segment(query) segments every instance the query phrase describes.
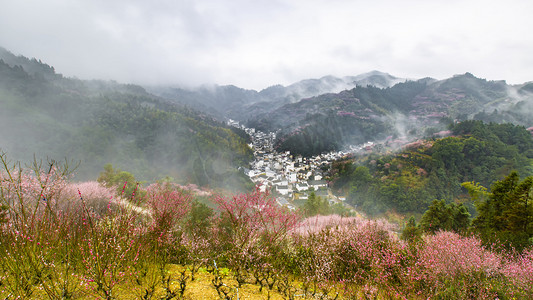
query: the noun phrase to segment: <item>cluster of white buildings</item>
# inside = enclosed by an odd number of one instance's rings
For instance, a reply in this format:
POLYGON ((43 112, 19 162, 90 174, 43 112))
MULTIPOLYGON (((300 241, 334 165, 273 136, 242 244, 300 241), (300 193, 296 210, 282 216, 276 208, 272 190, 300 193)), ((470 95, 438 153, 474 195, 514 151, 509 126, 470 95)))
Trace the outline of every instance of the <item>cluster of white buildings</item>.
POLYGON ((279 204, 294 209, 293 203, 297 200, 305 201, 308 197, 310 191, 314 191, 316 195, 329 200, 331 203, 336 202, 343 201, 345 197, 335 197, 330 191, 324 178, 324 172, 328 170, 331 162, 349 154, 345 152, 333 152, 316 156, 311 158, 291 155, 289 151, 279 153, 274 149, 274 145, 276 134, 257 131, 252 128, 248 128, 241 126, 236 122, 230 121, 230 125, 238 127, 246 131, 252 137, 252 144, 250 145, 254 151, 254 160, 251 164, 249 169, 244 169, 245 174, 263 191, 270 190, 277 198, 279 204))

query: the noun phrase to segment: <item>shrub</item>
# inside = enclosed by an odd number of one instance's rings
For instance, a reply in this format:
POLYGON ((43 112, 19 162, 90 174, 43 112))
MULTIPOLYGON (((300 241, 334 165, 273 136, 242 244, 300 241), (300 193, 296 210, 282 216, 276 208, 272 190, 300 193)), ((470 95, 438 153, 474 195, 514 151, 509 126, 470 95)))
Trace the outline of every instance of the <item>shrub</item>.
POLYGON ((99 216, 104 216, 110 209, 115 208, 121 201, 116 195, 114 189, 106 187, 95 181, 88 181, 90 182, 70 183, 66 185, 61 196, 58 201, 59 207, 62 210, 67 209, 74 204, 74 205, 80 201, 79 194, 81 193, 83 201, 85 202, 85 206, 92 212, 93 212, 99 216))

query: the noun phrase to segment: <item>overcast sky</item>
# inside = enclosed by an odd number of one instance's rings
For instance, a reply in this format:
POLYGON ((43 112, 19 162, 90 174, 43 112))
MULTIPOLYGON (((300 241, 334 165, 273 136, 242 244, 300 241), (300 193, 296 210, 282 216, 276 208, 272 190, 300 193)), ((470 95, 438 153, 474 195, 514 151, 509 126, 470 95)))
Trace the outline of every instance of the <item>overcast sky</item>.
POLYGON ((79 0, 0 0, 0 45, 18 55, 37 58, 55 67, 57 72, 82 79, 111 79, 125 83, 154 84, 159 83, 192 86, 208 83, 231 84, 246 88, 261 89, 279 83, 285 85, 307 78, 317 78, 327 75, 344 76, 379 70, 400 77, 416 78, 431 77, 442 79, 461 73, 470 72, 481 78, 519 83, 533 80, 533 1, 449 0, 293 0, 79 0))

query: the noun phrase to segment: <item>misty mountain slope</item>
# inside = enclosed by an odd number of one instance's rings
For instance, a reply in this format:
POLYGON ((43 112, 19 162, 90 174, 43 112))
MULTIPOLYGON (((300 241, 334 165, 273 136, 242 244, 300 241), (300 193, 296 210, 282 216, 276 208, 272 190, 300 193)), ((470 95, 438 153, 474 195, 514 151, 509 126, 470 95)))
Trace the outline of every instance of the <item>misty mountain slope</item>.
POLYGON ((360 75, 340 78, 332 76, 325 76, 319 79, 308 79, 297 82, 288 86, 276 85, 266 88, 260 91, 242 89, 234 86, 219 86, 203 87, 196 89, 187 89, 168 87, 146 87, 149 91, 157 95, 211 114, 221 119, 229 118, 243 122, 256 119, 260 115, 270 112, 286 104, 294 103, 303 99, 327 93, 336 93, 359 86, 365 86, 370 85, 382 88, 391 86, 406 80, 378 71, 374 71, 360 75))
POLYGON ((229 85, 227 86, 218 86, 202 87, 197 89, 191 90, 181 88, 165 87, 146 87, 150 92, 159 96, 207 113, 216 117, 222 120, 229 118, 238 119, 240 114, 245 112, 244 108, 254 103, 261 101, 261 97, 258 92, 252 90, 248 90, 229 85))
POLYGON ((29 75, 40 77, 44 77, 48 79, 53 79, 60 78, 63 76, 60 74, 56 74, 55 70, 53 67, 41 62, 41 61, 34 58, 31 60, 23 56, 16 56, 3 47, 0 47, 0 57, 4 62, 6 64, 12 66, 20 66, 29 75))
POLYGON ((111 163, 114 167, 131 172, 139 179, 152 181, 169 175, 181 181, 216 187, 243 187, 248 181, 237 171, 237 167, 246 164, 251 158, 252 154, 244 139, 245 135, 237 129, 228 127, 212 118, 147 93, 142 87, 102 81, 84 81, 66 78, 51 72, 52 68, 38 61, 14 56, 5 50, 0 57, 0 147, 12 160, 31 161, 34 155, 38 158, 68 159, 82 162, 76 175, 81 179, 95 179, 106 163, 111 163), (26 68, 37 71, 33 73, 25 72, 26 68), (22 65, 9 65, 8 60, 22 65))
POLYGON ((333 163, 330 174, 333 190, 347 195, 347 201, 367 213, 374 214, 393 210, 402 213, 424 212, 434 199, 444 199, 451 202, 455 200, 468 198, 466 190, 462 188, 461 183, 474 181, 484 186, 488 186, 492 183, 508 175, 512 170, 516 170, 522 178, 533 174, 533 135, 523 127, 511 124, 486 123, 474 120, 468 120, 450 126, 450 137, 422 139, 405 146, 401 150, 379 155, 375 153, 348 158, 333 163))
POLYGON ((305 155, 314 155, 325 151, 338 150, 349 144, 359 144, 368 141, 376 141, 387 138, 405 138, 425 135, 428 128, 434 128, 433 131, 443 130, 449 121, 455 119, 463 120, 471 118, 492 122, 511 122, 528 127, 532 125, 531 112, 531 104, 533 100, 527 86, 511 86, 502 81, 489 81, 475 77, 469 73, 442 80, 424 79, 400 83, 388 88, 365 87, 359 86, 351 90, 321 95, 285 105, 247 124, 264 131, 280 131, 277 145, 279 150, 287 150, 305 155))
POLYGON ((386 88, 391 87, 399 83, 407 81, 405 78, 399 78, 394 76, 387 73, 382 72, 374 70, 370 72, 354 76, 345 77, 345 81, 349 81, 355 83, 359 86, 373 86, 379 88, 386 88))

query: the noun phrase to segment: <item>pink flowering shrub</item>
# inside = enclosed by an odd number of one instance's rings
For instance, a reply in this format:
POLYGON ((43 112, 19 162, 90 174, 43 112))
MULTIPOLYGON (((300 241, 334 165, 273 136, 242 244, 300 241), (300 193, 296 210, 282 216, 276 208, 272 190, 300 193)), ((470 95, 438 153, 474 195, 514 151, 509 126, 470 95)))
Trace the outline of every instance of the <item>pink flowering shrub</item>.
POLYGON ((134 273, 136 264, 142 259, 141 254, 149 254, 144 252, 145 246, 141 238, 143 235, 143 228, 137 225, 137 213, 131 210, 127 212, 123 210, 116 213, 106 215, 105 217, 97 220, 87 215, 87 221, 84 225, 86 234, 83 235, 77 249, 81 256, 81 273, 85 286, 86 290, 89 294, 102 297, 106 299, 112 299, 116 297, 117 290, 117 286, 122 283, 127 282, 130 277, 134 273))
POLYGON ((55 207, 57 204, 57 199, 62 192, 67 183, 66 179, 61 168, 51 163, 47 170, 36 169, 34 170, 21 168, 20 165, 9 165, 2 154, 2 160, 4 163, 4 167, 0 174, 1 204, 10 208, 7 213, 7 217, 11 220, 13 226, 21 226, 30 217, 34 219, 44 213, 47 207, 55 207))
POLYGON ((46 297, 52 299, 77 298, 84 294, 113 299, 117 285, 126 281, 144 246, 140 243, 143 227, 136 212, 122 208, 110 211, 108 206, 112 196, 110 191, 93 182, 76 184, 68 184, 68 169, 53 162, 44 167, 36 163, 33 169, 25 169, 16 164, 10 166, 4 155, 0 155, 2 166, 0 182, 0 203, 7 208, 7 221, 0 225, 0 271, 3 275, 0 291, 0 295, 8 298, 29 299, 46 297), (96 214, 104 208, 109 211, 104 215, 96 214))
POLYGON ((138 226, 143 229, 140 235, 142 246, 139 252, 141 258, 136 265, 132 266, 132 276, 136 284, 135 295, 139 298, 155 298, 157 288, 163 290, 166 297, 170 299, 184 294, 187 281, 199 269, 198 264, 203 261, 189 259, 190 250, 197 245, 192 241, 187 239, 184 228, 187 216, 191 208, 192 197, 190 192, 184 190, 178 185, 170 183, 154 183, 141 192, 144 196, 142 200, 146 207, 146 211, 141 211, 149 217, 144 219, 144 227, 138 226), (182 270, 179 276, 174 276, 169 270, 171 264, 188 264, 193 263, 191 276, 185 274, 187 269, 182 270), (170 283, 179 279, 179 289, 170 283))
POLYGON ((508 257, 504 257, 503 262, 503 266, 501 272, 509 282, 507 289, 512 292, 517 296, 521 296, 525 298, 533 298, 533 248, 528 248, 520 254, 509 255, 508 257))
MULTIPOLYGON (((349 230, 368 222, 368 220, 360 217, 344 217, 337 215, 329 215, 325 216, 321 215, 309 217, 296 224, 298 225, 291 231, 299 235, 315 234, 327 229, 340 229, 349 230)), ((382 219, 377 220, 372 221, 385 230, 391 231, 395 229, 394 225, 382 219)))
POLYGON ((303 279, 306 286, 314 296, 318 292, 330 295, 332 288, 342 286, 345 297, 357 297, 362 295, 359 287, 366 286, 366 291, 380 290, 381 294, 386 294, 389 290, 395 290, 403 275, 403 267, 407 260, 405 244, 398 239, 391 230, 394 226, 383 220, 373 221, 360 218, 341 218, 337 216, 328 216, 317 218, 309 218, 303 221, 298 229, 294 231, 297 248, 296 259, 298 263, 298 273, 303 279))
POLYGON ((111 209, 117 205, 118 198, 113 188, 108 188, 104 186, 96 181, 87 181, 89 182, 71 183, 66 185, 60 198, 59 199, 59 209, 64 210, 77 204, 80 202, 80 192, 85 205, 85 206, 93 212, 100 216, 104 215, 111 209))
POLYGON ((358 217, 318 216, 300 220, 299 216, 278 205, 269 195, 258 191, 227 197, 216 197, 213 201, 218 208, 217 213, 207 211, 192 198, 200 189, 192 186, 188 188, 169 183, 152 185, 137 194, 143 196, 144 207, 136 207, 95 182, 69 183, 66 170, 53 163, 46 167, 29 170, 7 163, 4 155, 0 155, 3 166, 0 176, 0 202, 5 213, 0 223, 0 297, 9 299, 118 298, 182 298, 187 282, 194 279, 201 266, 212 272, 214 288, 219 292, 230 285, 255 284, 269 292, 277 288, 288 300, 304 293, 306 298, 327 299, 354 299, 367 298, 390 299, 533 299, 533 247, 520 252, 499 252, 484 246, 477 237, 441 231, 410 244, 398 239, 396 226, 383 220, 370 220, 358 217), (220 272, 225 266, 229 271, 224 276, 220 272), (199 223, 189 226, 192 219, 199 223))
POLYGON ((343 236, 342 242, 337 250, 338 256, 340 273, 343 280, 357 284, 364 284, 371 283, 388 292, 401 286, 404 276, 403 272, 408 260, 406 244, 402 241, 386 227, 389 224, 372 221, 368 221, 361 224, 355 230, 347 231, 343 236))
POLYGON ((275 266, 282 267, 278 259, 282 254, 291 229, 297 224, 298 218, 296 214, 277 204, 275 200, 266 193, 262 193, 257 189, 252 193, 236 195, 230 198, 218 197, 214 200, 220 212, 219 227, 217 238, 223 241, 220 245, 221 259, 235 272, 237 281, 241 285, 246 282, 248 273, 253 273, 252 269, 261 270, 255 277, 256 282, 261 284, 261 288, 265 285, 269 285, 269 288, 273 288, 276 279, 271 276, 275 274, 275 266), (265 273, 267 278, 264 278, 265 273))
POLYGON ((177 186, 183 190, 189 191, 190 192, 194 195, 198 196, 202 196, 207 197, 212 195, 212 193, 207 190, 200 188, 195 184, 188 184, 184 186, 182 185, 176 184, 177 186))
POLYGON ((491 299, 498 297, 508 297, 531 298, 533 281, 532 282, 533 258, 531 250, 518 254, 497 253, 484 247, 477 237, 466 237, 450 232, 439 232, 435 235, 427 236, 416 247, 410 247, 394 233, 395 227, 385 221, 375 221, 356 218, 342 218, 335 216, 304 219, 293 232, 293 240, 294 246, 293 259, 296 263, 295 273, 303 282, 305 291, 315 297, 327 295, 334 298, 336 294, 331 291, 342 291, 342 297, 350 298, 379 297, 397 299, 414 298, 491 299))
POLYGON ((31 299, 38 289, 43 289, 51 299, 61 294, 68 297, 74 294, 78 280, 72 276, 72 269, 69 265, 58 270, 54 267, 60 265, 62 261, 68 260, 69 256, 65 250, 66 245, 72 246, 75 238, 70 239, 69 234, 72 224, 74 211, 63 211, 57 210, 58 200, 67 182, 68 169, 51 161, 45 168, 36 162, 33 169, 24 169, 18 164, 10 164, 4 154, 0 154, 1 169, 0 174, 0 205, 5 208, 5 220, 0 226, 0 273, 2 273, 2 284, 0 288, 0 295, 5 291, 4 297, 11 297, 23 299, 31 299))
POLYGON ((464 237, 454 232, 441 231, 434 235, 426 236, 424 245, 420 250, 418 254, 418 266, 425 270, 430 270, 425 275, 427 280, 437 280, 441 276, 452 277, 471 272, 476 273, 482 273, 488 277, 492 276, 499 270, 501 259, 498 255, 486 249, 482 245, 481 240, 475 237, 464 237))
POLYGON ((190 194, 172 184, 166 183, 157 183, 149 186, 146 190, 146 203, 149 209, 152 220, 151 228, 150 230, 157 235, 153 238, 167 238, 173 231, 182 229, 177 227, 187 214, 190 211, 192 198, 190 194))
POLYGON ((336 261, 335 252, 339 237, 334 231, 330 232, 326 229, 322 232, 306 234, 307 235, 295 235, 294 238, 295 249, 293 254, 295 265, 293 271, 296 276, 302 280, 304 293, 310 296, 316 296, 320 293, 327 295, 337 282, 336 273, 336 261))
POLYGON ((338 215, 318 215, 306 218, 300 222, 298 224, 293 230, 293 233, 299 235, 304 235, 316 234, 320 232, 331 228, 335 228, 344 227, 357 224, 357 223, 362 221, 362 219, 357 217, 342 217, 338 215))
POLYGON ((222 227, 225 227, 226 233, 231 240, 232 244, 237 245, 241 248, 245 248, 257 242, 260 238, 269 244, 275 244, 280 242, 285 239, 289 231, 297 224, 298 216, 294 213, 279 205, 266 193, 261 193, 257 188, 254 192, 247 194, 242 194, 234 196, 230 198, 216 197, 214 201, 218 206, 222 219, 222 227))
POLYGON ((486 299, 495 297, 496 293, 492 290, 491 280, 500 277, 499 271, 501 267, 501 257, 482 246, 481 240, 475 237, 464 237, 456 233, 441 231, 434 235, 426 236, 417 256, 417 260, 411 275, 419 288, 425 289, 426 294, 441 294, 450 297, 486 299))

